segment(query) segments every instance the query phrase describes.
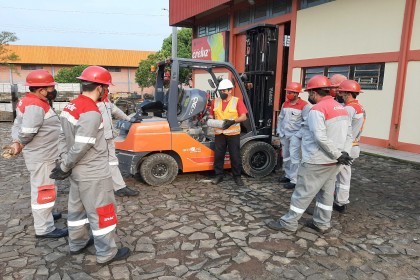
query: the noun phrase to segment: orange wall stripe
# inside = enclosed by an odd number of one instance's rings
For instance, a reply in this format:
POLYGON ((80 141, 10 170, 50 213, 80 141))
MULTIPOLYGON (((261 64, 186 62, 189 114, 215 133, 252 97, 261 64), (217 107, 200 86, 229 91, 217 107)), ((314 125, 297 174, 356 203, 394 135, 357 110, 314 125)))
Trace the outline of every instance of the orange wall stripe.
POLYGON ((408 60, 411 61, 420 61, 420 50, 411 50, 410 52, 409 50, 408 56, 408 60))
POLYGON ((383 139, 375 138, 363 136, 361 136, 360 143, 376 146, 380 147, 384 147, 384 148, 388 147, 388 142, 390 141, 383 139))
POLYGON ((401 114, 404 98, 405 85, 406 79, 408 59, 408 53, 409 51, 413 26, 416 2, 416 0, 406 0, 406 3, 404 15, 404 20, 402 30, 400 50, 400 54, 398 62, 398 66, 396 84, 394 101, 392 115, 392 121, 390 129, 389 139, 390 143, 389 142, 390 147, 394 148, 398 148, 398 141, 400 129, 401 114))

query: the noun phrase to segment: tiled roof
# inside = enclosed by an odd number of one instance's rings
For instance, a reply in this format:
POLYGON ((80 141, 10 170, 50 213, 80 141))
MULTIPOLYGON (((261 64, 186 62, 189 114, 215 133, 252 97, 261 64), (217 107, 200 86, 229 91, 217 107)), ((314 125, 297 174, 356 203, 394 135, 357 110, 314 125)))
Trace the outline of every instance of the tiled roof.
POLYGON ((20 64, 33 64, 72 65, 95 65, 108 66, 131 67, 137 67, 140 61, 146 59, 149 54, 154 53, 153 51, 118 50, 110 49, 83 48, 71 47, 45 46, 14 45, 10 45, 6 48, 16 53, 20 59, 13 63, 20 64))

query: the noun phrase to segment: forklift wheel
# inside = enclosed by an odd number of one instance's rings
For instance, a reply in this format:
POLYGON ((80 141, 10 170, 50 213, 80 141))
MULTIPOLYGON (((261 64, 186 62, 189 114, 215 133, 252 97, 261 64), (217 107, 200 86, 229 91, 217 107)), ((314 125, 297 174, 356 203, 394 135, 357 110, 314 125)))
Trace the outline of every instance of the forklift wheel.
POLYGON ((152 186, 159 186, 171 183, 176 177, 178 173, 178 165, 175 159, 171 156, 167 154, 160 153, 156 153, 149 156, 143 161, 140 167, 140 174, 143 180, 148 184, 152 186))
POLYGON ((244 145, 241 149, 242 166, 244 173, 252 177, 256 178, 260 178, 268 175, 272 172, 276 165, 277 161, 277 156, 274 148, 270 144, 260 141, 250 141, 244 145))

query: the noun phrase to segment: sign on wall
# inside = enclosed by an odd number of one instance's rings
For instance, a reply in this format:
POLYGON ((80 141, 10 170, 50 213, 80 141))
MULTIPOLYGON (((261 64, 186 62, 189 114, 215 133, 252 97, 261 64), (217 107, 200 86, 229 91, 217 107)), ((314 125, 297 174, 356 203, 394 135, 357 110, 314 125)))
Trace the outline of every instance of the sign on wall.
POLYGON ((192 40, 192 58, 202 60, 222 61, 224 62, 228 60, 228 40, 227 42, 228 36, 228 32, 220 32, 222 33, 217 33, 209 36, 197 38, 192 40))

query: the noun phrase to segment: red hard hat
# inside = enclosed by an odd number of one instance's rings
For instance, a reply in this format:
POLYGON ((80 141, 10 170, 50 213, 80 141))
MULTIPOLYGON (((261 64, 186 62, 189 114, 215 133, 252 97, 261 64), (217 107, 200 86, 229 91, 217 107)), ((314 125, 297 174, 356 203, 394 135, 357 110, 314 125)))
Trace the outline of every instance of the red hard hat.
POLYGON ((295 92, 298 93, 302 91, 302 85, 300 83, 296 82, 292 82, 288 84, 285 89, 287 91, 295 92))
POLYGON ((307 91, 311 89, 324 88, 329 88, 331 87, 331 83, 329 79, 326 77, 321 75, 317 75, 313 77, 308 81, 305 91, 307 91))
POLYGON ((77 79, 90 82, 101 84, 109 85, 113 85, 112 82, 112 78, 110 72, 104 68, 99 66, 90 66, 85 69, 77 79))
POLYGON ((56 84, 53 77, 48 71, 40 69, 41 70, 35 70, 29 73, 26 78, 26 86, 40 87, 47 86, 53 86, 56 84))
POLYGON ((347 80, 347 77, 341 74, 334 74, 334 75, 330 77, 330 80, 333 87, 338 87, 343 81, 347 80))
POLYGON ((360 93, 364 91, 361 91, 361 87, 359 83, 353 80, 345 80, 347 81, 343 81, 338 88, 339 91, 343 92, 347 92, 360 93))

